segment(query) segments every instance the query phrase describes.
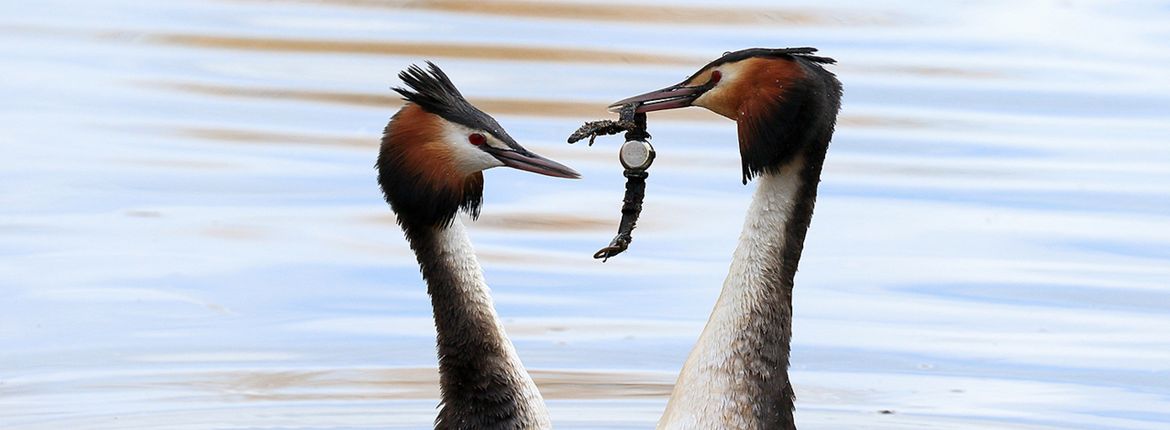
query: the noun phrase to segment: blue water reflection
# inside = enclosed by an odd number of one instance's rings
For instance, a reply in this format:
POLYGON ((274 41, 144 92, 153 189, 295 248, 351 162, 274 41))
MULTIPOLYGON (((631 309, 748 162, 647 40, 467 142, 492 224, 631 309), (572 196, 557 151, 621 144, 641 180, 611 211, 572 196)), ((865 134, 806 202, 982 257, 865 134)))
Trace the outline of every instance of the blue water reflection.
POLYGON ((1 89, 0 235, 0 426, 6 429, 247 428, 355 429, 429 427, 438 401, 429 303, 411 254, 375 186, 373 165, 379 133, 399 103, 390 91, 398 69, 429 58, 441 64, 472 100, 493 114, 527 147, 576 167, 585 179, 565 182, 518 172, 488 171, 483 218, 468 224, 506 326, 544 392, 559 428, 650 428, 661 412, 672 381, 717 296, 753 185, 740 185, 734 125, 704 111, 652 115, 650 126, 659 152, 635 243, 629 252, 602 265, 589 257, 614 234, 623 181, 613 138, 590 147, 565 145, 565 135, 621 97, 674 83, 723 51, 751 46, 812 45, 834 58, 847 95, 797 282, 793 373, 803 429, 1162 429, 1170 422, 1170 296, 1170 187, 1170 48, 1164 23, 1170 10, 1156 2, 984 2, 925 6, 907 2, 653 2, 640 6, 554 2, 198 1, 152 2, 104 0, 84 4, 53 1, 8 5, 0 16, 1 89))

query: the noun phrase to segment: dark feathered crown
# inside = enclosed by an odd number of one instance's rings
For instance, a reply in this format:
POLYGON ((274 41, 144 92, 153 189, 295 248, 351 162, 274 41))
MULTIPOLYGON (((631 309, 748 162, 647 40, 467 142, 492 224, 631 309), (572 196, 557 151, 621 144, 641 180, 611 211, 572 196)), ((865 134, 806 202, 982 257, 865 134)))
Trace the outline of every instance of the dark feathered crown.
POLYGON ((430 112, 438 114, 444 111, 448 111, 461 105, 470 105, 444 72, 432 62, 427 61, 429 73, 416 65, 412 65, 398 74, 399 78, 414 91, 398 87, 392 88, 407 100, 417 104, 430 112))
POLYGON ((752 48, 731 52, 725 52, 721 58, 716 60, 712 64, 718 64, 737 61, 752 57, 764 56, 771 57, 797 57, 809 61, 817 63, 832 64, 837 63, 833 58, 811 55, 819 51, 815 48, 809 47, 798 47, 794 48, 752 48))
POLYGON ((504 142, 514 143, 514 141, 493 118, 472 105, 467 101, 444 72, 432 62, 426 61, 429 70, 425 71, 417 65, 412 65, 399 73, 399 77, 410 89, 396 87, 392 89, 399 93, 408 101, 418 105, 428 112, 435 114, 449 121, 474 129, 486 131, 504 142))
POLYGON ((795 48, 752 48, 736 51, 726 52, 719 58, 712 61, 697 71, 686 80, 688 81, 693 79, 707 69, 728 63, 732 63, 755 57, 785 57, 804 60, 814 63, 827 64, 833 64, 837 62, 833 59, 828 57, 815 56, 810 54, 817 52, 817 48, 807 47, 797 47, 795 48))

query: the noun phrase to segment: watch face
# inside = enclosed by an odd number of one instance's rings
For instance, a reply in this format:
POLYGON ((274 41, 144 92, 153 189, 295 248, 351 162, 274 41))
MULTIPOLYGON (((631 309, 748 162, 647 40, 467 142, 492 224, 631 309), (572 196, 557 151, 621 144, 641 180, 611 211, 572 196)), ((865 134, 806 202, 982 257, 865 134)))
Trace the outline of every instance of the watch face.
POLYGON ((627 168, 634 169, 643 169, 648 167, 653 157, 653 150, 649 143, 642 141, 628 141, 621 147, 619 155, 621 163, 627 168))

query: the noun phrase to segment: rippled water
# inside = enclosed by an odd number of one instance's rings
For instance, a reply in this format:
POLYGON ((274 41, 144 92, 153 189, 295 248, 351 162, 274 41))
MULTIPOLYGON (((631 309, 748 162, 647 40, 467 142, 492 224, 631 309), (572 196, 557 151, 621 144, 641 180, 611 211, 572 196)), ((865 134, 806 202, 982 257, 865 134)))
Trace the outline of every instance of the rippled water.
POLYGON ((653 114, 650 124, 659 151, 637 240, 630 252, 602 265, 589 256, 612 236, 623 182, 612 137, 591 148, 563 144, 582 121, 604 118, 608 101, 673 83, 724 51, 753 46, 816 46, 835 58, 847 93, 797 284, 793 370, 801 429, 1165 429, 1170 421, 1170 65, 1170 4, 1155 2, 1064 1, 931 3, 907 2, 654 2, 634 7, 605 3, 350 0, 100 1, 6 2, 0 9, 0 122, 0 429, 333 429, 426 428, 433 419, 437 395, 430 308, 415 263, 376 188, 372 167, 379 132, 400 103, 389 90, 403 67, 429 58, 441 64, 476 104, 493 114, 526 146, 578 168, 586 179, 568 182, 514 171, 489 171, 484 216, 469 227, 507 327, 563 428, 649 428, 658 417, 673 379, 717 296, 752 188, 740 185, 733 124, 701 110, 653 114))

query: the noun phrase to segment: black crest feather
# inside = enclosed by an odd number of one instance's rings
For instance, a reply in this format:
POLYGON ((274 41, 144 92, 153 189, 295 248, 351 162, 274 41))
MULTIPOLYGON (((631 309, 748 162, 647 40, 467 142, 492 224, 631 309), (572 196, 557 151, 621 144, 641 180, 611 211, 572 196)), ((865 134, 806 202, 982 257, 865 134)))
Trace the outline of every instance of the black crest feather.
POLYGON ((400 94, 408 101, 418 105, 428 112, 438 115, 448 121, 463 125, 469 128, 484 131, 510 145, 516 145, 514 141, 494 118, 480 110, 467 101, 444 72, 432 62, 427 61, 427 71, 416 65, 412 65, 397 75, 410 89, 396 87, 392 89, 400 94))
POLYGON ((417 65, 412 65, 397 75, 410 89, 398 87, 392 88, 407 100, 417 104, 425 110, 446 117, 443 113, 460 110, 464 106, 471 107, 447 75, 434 63, 426 61, 429 70, 425 71, 417 65))

